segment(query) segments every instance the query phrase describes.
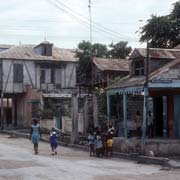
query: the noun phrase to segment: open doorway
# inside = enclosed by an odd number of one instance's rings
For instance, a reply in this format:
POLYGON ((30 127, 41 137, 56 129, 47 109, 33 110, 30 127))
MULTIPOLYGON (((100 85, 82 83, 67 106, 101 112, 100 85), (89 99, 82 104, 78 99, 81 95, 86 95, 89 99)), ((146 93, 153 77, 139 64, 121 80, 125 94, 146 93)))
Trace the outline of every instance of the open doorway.
POLYGON ((163 137, 163 98, 161 97, 156 97, 153 99, 154 103, 154 126, 153 124, 154 129, 153 131, 155 132, 153 133, 155 137, 163 137))

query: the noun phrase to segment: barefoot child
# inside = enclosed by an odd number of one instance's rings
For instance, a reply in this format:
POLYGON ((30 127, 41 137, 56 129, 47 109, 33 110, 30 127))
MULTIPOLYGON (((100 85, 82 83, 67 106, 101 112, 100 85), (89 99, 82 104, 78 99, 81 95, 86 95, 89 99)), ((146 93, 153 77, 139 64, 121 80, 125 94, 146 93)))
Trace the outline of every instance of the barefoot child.
POLYGON ((56 149, 58 144, 57 143, 57 134, 54 128, 53 127, 50 133, 50 142, 52 150, 52 155, 57 155, 57 150, 56 149))

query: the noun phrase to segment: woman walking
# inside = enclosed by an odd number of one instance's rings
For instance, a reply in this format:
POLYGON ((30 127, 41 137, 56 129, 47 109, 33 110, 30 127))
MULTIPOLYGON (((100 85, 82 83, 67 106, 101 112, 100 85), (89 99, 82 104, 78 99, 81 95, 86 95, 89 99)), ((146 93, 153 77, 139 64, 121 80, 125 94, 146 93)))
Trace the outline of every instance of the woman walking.
POLYGON ((40 125, 38 123, 37 119, 33 119, 33 124, 31 125, 30 138, 31 139, 34 146, 34 153, 37 154, 38 154, 38 145, 41 134, 40 131, 40 125))

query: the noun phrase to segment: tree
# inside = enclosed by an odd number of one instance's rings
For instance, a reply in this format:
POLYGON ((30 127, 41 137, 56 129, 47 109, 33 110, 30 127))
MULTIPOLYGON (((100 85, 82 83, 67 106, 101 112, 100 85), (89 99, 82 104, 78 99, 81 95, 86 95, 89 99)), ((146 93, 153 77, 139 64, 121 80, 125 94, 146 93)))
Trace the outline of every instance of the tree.
POLYGON ((146 25, 142 27, 140 32, 141 36, 140 38, 140 42, 145 42, 149 41, 151 47, 164 48, 172 48, 180 44, 180 0, 173 5, 173 9, 171 13, 168 15, 164 16, 160 16, 152 15, 150 19, 148 20, 146 25))
POLYGON ((94 43, 92 47, 93 55, 93 56, 98 57, 106 57, 107 55, 108 49, 107 51, 107 46, 99 43, 95 43, 95 45, 94 43))
POLYGON ((106 57, 107 55, 107 46, 99 43, 96 43, 91 46, 91 43, 88 41, 84 41, 84 40, 78 44, 78 49, 76 54, 79 59, 78 74, 79 81, 81 80, 86 81, 84 80, 88 81, 91 77, 91 63, 92 57, 96 56, 97 57, 106 57))
POLYGON ((109 56, 113 58, 117 58, 120 59, 118 58, 124 59, 128 56, 132 49, 130 46, 126 46, 128 45, 128 42, 120 41, 121 42, 114 44, 115 43, 111 43, 109 46, 111 48, 108 54, 109 56))

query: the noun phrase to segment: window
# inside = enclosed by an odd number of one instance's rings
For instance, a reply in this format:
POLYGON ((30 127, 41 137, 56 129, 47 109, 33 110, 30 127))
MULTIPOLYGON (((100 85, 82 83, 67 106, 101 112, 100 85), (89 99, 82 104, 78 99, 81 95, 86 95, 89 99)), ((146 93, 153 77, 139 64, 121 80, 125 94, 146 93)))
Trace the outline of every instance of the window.
POLYGON ((41 83, 45 83, 45 70, 43 69, 41 69, 40 80, 41 83))
POLYGON ((22 83, 23 81, 23 64, 14 64, 13 67, 13 82, 16 83, 22 83))
POLYGON ((134 74, 138 76, 140 75, 144 75, 144 65, 143 61, 138 61, 134 62, 134 74))
POLYGON ((51 83, 55 83, 55 69, 51 69, 51 83))

